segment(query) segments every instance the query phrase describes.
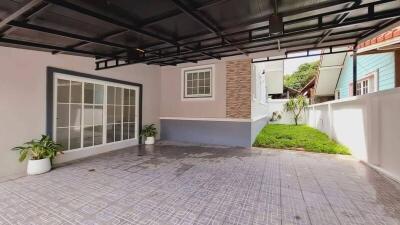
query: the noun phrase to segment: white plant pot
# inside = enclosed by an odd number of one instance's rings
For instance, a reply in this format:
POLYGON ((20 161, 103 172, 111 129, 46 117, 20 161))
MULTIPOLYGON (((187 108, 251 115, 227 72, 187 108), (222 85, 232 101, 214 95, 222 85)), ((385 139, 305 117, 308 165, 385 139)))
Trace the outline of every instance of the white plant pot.
POLYGON ((145 144, 148 145, 153 145, 155 142, 155 138, 153 137, 146 137, 145 144))
POLYGON ((28 162, 27 171, 28 175, 35 175, 45 173, 51 170, 51 165, 49 157, 44 159, 36 160, 28 160, 28 162))

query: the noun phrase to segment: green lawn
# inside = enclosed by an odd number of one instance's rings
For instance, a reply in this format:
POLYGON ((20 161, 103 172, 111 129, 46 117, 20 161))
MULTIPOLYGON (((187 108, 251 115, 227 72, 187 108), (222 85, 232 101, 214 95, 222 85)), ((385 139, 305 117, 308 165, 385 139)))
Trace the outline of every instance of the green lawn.
POLYGON ((271 125, 266 125, 258 135, 253 145, 255 147, 275 148, 282 149, 287 149, 302 150, 306 151, 323 153, 336 154, 350 154, 349 150, 343 145, 339 144, 332 140, 325 134, 313 128, 309 127, 305 125, 299 125, 297 126, 293 125, 273 124, 269 124, 271 125))

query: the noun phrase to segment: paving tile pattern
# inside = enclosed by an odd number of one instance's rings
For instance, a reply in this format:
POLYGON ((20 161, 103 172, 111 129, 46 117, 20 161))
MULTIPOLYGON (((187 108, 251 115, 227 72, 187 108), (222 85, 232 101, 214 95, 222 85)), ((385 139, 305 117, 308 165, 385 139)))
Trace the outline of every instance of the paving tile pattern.
POLYGON ((299 225, 391 225, 400 224, 400 192, 397 184, 387 179, 368 167, 348 157, 338 158, 337 156, 289 151, 189 146, 160 145, 129 148, 74 162, 60 167, 46 174, 26 177, 0 183, 0 224, 25 225, 63 225, 77 224, 92 225, 99 224, 110 225, 149 224, 153 225, 184 224, 214 225, 218 224, 299 225))

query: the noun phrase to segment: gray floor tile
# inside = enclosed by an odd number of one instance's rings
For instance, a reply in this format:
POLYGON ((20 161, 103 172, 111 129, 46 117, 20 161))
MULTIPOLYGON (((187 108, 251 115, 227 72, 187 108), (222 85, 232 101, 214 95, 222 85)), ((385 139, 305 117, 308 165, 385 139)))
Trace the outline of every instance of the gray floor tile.
POLYGON ((68 224, 99 225, 158 224, 168 225, 189 224, 210 225, 214 224, 305 225, 343 225, 352 224, 391 225, 400 224, 400 196, 399 185, 383 177, 370 168, 350 158, 342 160, 332 155, 262 149, 221 148, 190 146, 157 145, 133 147, 108 153, 70 163, 55 169, 49 173, 37 176, 30 176, 8 181, 0 181, 0 225, 17 224, 63 225, 68 224), (145 154, 138 157, 138 150, 145 154))

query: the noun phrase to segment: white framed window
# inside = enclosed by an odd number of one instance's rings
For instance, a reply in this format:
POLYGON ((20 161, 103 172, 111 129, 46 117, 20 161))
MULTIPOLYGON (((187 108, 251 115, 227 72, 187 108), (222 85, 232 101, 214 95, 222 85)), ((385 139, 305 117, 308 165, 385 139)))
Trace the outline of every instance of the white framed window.
POLYGON ((135 86, 122 84, 76 76, 55 73, 53 81, 53 115, 55 115, 53 121, 53 136, 56 142, 62 144, 65 150, 81 149, 129 139, 134 139, 138 140, 138 132, 139 108, 136 103, 139 102, 139 87, 135 86))
MULTIPOLYGON (((378 91, 378 72, 374 72, 369 74, 368 74, 362 78, 357 81, 356 86, 356 95, 362 95, 378 91)), ((349 93, 352 94, 353 87, 353 83, 350 83, 349 88, 349 93)))
POLYGON ((202 66, 186 68, 182 68, 182 100, 209 100, 214 98, 214 65, 209 65, 205 66, 202 66))

